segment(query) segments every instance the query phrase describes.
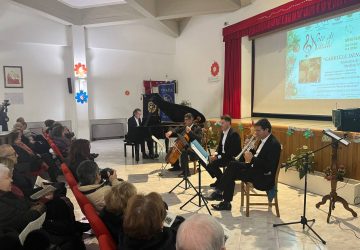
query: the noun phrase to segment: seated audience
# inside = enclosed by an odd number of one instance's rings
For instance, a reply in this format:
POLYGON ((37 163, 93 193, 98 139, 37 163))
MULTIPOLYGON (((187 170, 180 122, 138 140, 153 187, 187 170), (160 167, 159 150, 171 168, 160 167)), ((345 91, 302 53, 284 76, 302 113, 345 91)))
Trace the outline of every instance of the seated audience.
POLYGON ((176 249, 179 250, 225 250, 224 230, 218 221, 213 217, 209 215, 201 214, 195 214, 184 221, 180 226, 177 233, 176 244, 176 249))
POLYGON ((176 232, 171 228, 164 227, 163 224, 166 217, 166 211, 163 200, 159 194, 154 192, 147 195, 136 195, 130 198, 125 213, 123 225, 124 234, 123 244, 119 246, 119 249, 130 250, 146 249, 169 250, 175 249, 176 237, 176 232))
POLYGON ((79 189, 89 200, 98 212, 101 212, 105 205, 104 196, 111 190, 111 186, 115 186, 121 182, 117 179, 116 171, 114 170, 109 171, 105 172, 107 180, 103 182, 100 174, 100 170, 96 162, 90 160, 86 160, 81 163, 78 167, 77 171, 77 175, 79 180, 79 189))
POLYGON ((129 199, 133 196, 137 194, 136 188, 133 184, 124 181, 118 185, 112 187, 110 192, 105 195, 105 208, 101 211, 100 216, 105 224, 109 230, 113 238, 116 243, 122 243, 123 237, 123 232, 122 228, 123 222, 123 216, 127 206, 129 199))
POLYGON ((44 121, 45 129, 45 133, 49 134, 52 128, 55 123, 55 120, 49 119, 48 119, 44 121))
POLYGON ((55 144, 59 149, 64 158, 68 156, 69 149, 70 151, 71 140, 65 136, 65 127, 60 124, 56 125, 52 128, 50 135, 51 138, 55 144))
POLYGON ((71 145, 68 160, 68 165, 72 173, 77 181, 79 181, 77 175, 77 169, 80 164, 81 163, 86 160, 91 160, 92 158, 90 152, 90 143, 88 140, 84 139, 76 139, 71 145))
POLYGON ((37 204, 32 204, 25 199, 17 196, 11 192, 11 188, 12 178, 11 171, 6 167, 0 166, 0 228, 4 229, 8 229, 15 230, 18 234, 25 228, 28 223, 38 218, 45 210, 45 206, 41 203, 37 204))
POLYGON ((19 239, 18 233, 12 230, 2 229, 0 229, 0 242, 1 250, 23 250, 23 248, 19 239))
MULTIPOLYGON (((24 118, 23 117, 19 117, 18 119, 17 117, 16 123, 21 123, 22 125, 22 132, 26 140, 27 139, 29 142, 30 143, 34 143, 34 139, 30 130, 27 129, 27 124, 24 118)), ((26 143, 25 141, 24 143, 26 143)))

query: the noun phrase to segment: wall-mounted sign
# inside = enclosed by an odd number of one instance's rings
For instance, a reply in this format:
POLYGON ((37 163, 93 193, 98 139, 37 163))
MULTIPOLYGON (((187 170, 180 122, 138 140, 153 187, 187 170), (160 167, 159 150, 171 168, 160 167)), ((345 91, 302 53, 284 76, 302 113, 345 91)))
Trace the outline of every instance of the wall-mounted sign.
POLYGON ((210 70, 210 74, 211 74, 209 78, 208 77, 208 82, 218 82, 220 80, 219 77, 220 67, 218 62, 216 61, 214 61, 211 65, 210 70))

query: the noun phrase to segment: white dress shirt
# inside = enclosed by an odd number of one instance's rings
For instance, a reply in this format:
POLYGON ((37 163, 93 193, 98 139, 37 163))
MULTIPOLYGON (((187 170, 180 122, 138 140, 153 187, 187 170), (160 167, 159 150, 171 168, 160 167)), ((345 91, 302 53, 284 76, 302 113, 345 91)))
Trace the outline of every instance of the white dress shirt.
POLYGON ((138 119, 135 117, 134 117, 137 124, 137 127, 139 127, 139 119, 138 119))
POLYGON ((231 128, 227 129, 226 131, 223 131, 222 147, 222 153, 225 153, 225 144, 228 133, 230 129, 231 128))
POLYGON ((260 145, 259 145, 255 154, 254 157, 257 157, 261 151, 261 150, 268 139, 270 137, 271 133, 266 137, 267 138, 262 139, 260 145))

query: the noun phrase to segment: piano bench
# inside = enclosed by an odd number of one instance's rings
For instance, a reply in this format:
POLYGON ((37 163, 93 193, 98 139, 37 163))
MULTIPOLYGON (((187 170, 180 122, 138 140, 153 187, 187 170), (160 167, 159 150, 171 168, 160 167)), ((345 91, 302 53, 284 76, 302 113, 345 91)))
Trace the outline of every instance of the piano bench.
POLYGON ((127 146, 131 146, 132 150, 132 158, 134 158, 135 148, 135 143, 133 142, 129 142, 131 141, 124 140, 124 156, 127 157, 127 146))

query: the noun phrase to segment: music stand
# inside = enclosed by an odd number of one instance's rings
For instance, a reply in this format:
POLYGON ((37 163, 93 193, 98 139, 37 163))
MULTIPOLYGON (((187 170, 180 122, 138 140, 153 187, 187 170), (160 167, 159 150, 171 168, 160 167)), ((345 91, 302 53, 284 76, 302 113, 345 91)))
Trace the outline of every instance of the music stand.
POLYGON ((329 200, 330 201, 329 206, 327 221, 328 224, 330 221, 330 217, 332 212, 335 208, 335 203, 338 202, 342 203, 343 207, 347 210, 352 213, 353 217, 357 217, 357 213, 352 209, 349 206, 347 201, 343 198, 337 195, 337 156, 338 146, 339 142, 344 145, 347 146, 351 143, 350 142, 346 140, 342 139, 331 131, 331 130, 328 129, 323 131, 324 134, 330 137, 333 141, 331 158, 332 158, 331 168, 332 172, 331 181, 331 190, 330 194, 323 196, 322 201, 321 201, 316 204, 316 208, 318 208, 329 200))
MULTIPOLYGON (((179 187, 185 190, 192 188, 195 192, 195 195, 188 201, 183 205, 179 208, 181 209, 186 205, 191 202, 196 205, 200 207, 206 206, 207 209, 210 215, 212 215, 207 205, 207 202, 204 197, 201 191, 201 167, 199 169, 199 189, 200 191, 198 191, 188 178, 188 168, 184 168, 184 176, 182 180, 168 192, 171 193, 178 187, 179 187), (199 205, 192 202, 193 199, 198 196, 199 198, 199 205), (185 187, 180 186, 184 181, 185 183, 185 187), (203 200, 204 204, 205 205, 201 205, 201 200, 203 200)), ((187 144, 185 149, 189 148, 189 144, 187 144)), ((198 156, 201 160, 201 158, 197 153, 197 152, 193 150, 198 156)))
MULTIPOLYGON (((196 194, 180 207, 180 210, 188 204, 191 203, 201 208, 205 206, 207 209, 210 215, 212 215, 212 214, 207 204, 207 201, 202 193, 201 178, 201 165, 200 163, 199 165, 198 176, 198 180, 199 186, 197 191, 196 189, 196 194), (197 197, 198 197, 198 204, 192 201, 197 197), (203 201, 203 206, 202 204, 203 201)), ((209 162, 209 155, 204 155, 207 154, 206 152, 196 140, 195 139, 194 143, 191 143, 191 147, 200 160, 199 159, 199 164, 200 162, 200 161, 207 165, 209 162)))
POLYGON ((303 226, 303 230, 304 230, 306 226, 318 237, 325 246, 326 242, 326 241, 322 239, 320 235, 307 223, 310 222, 315 222, 315 219, 308 220, 306 216, 307 195, 307 179, 309 164, 309 156, 328 147, 338 143, 339 141, 343 143, 342 141, 346 141, 345 138, 337 137, 337 139, 332 139, 334 140, 330 143, 316 150, 305 153, 304 157, 297 158, 290 162, 281 165, 284 167, 290 166, 294 163, 300 160, 304 159, 305 165, 304 164, 305 174, 304 193, 303 210, 303 214, 300 219, 300 221, 291 222, 287 223, 273 224, 273 227, 288 225, 295 224, 302 224, 303 226))
MULTIPOLYGON (((165 146, 161 143, 159 139, 153 135, 151 137, 153 141, 155 141, 157 145, 159 145, 160 149, 159 156, 160 154, 165 152, 165 146)), ((166 168, 168 164, 169 163, 165 163, 165 166, 164 164, 164 160, 166 159, 162 160, 161 164, 162 164, 160 169, 159 176, 163 176, 163 172, 166 168)))

